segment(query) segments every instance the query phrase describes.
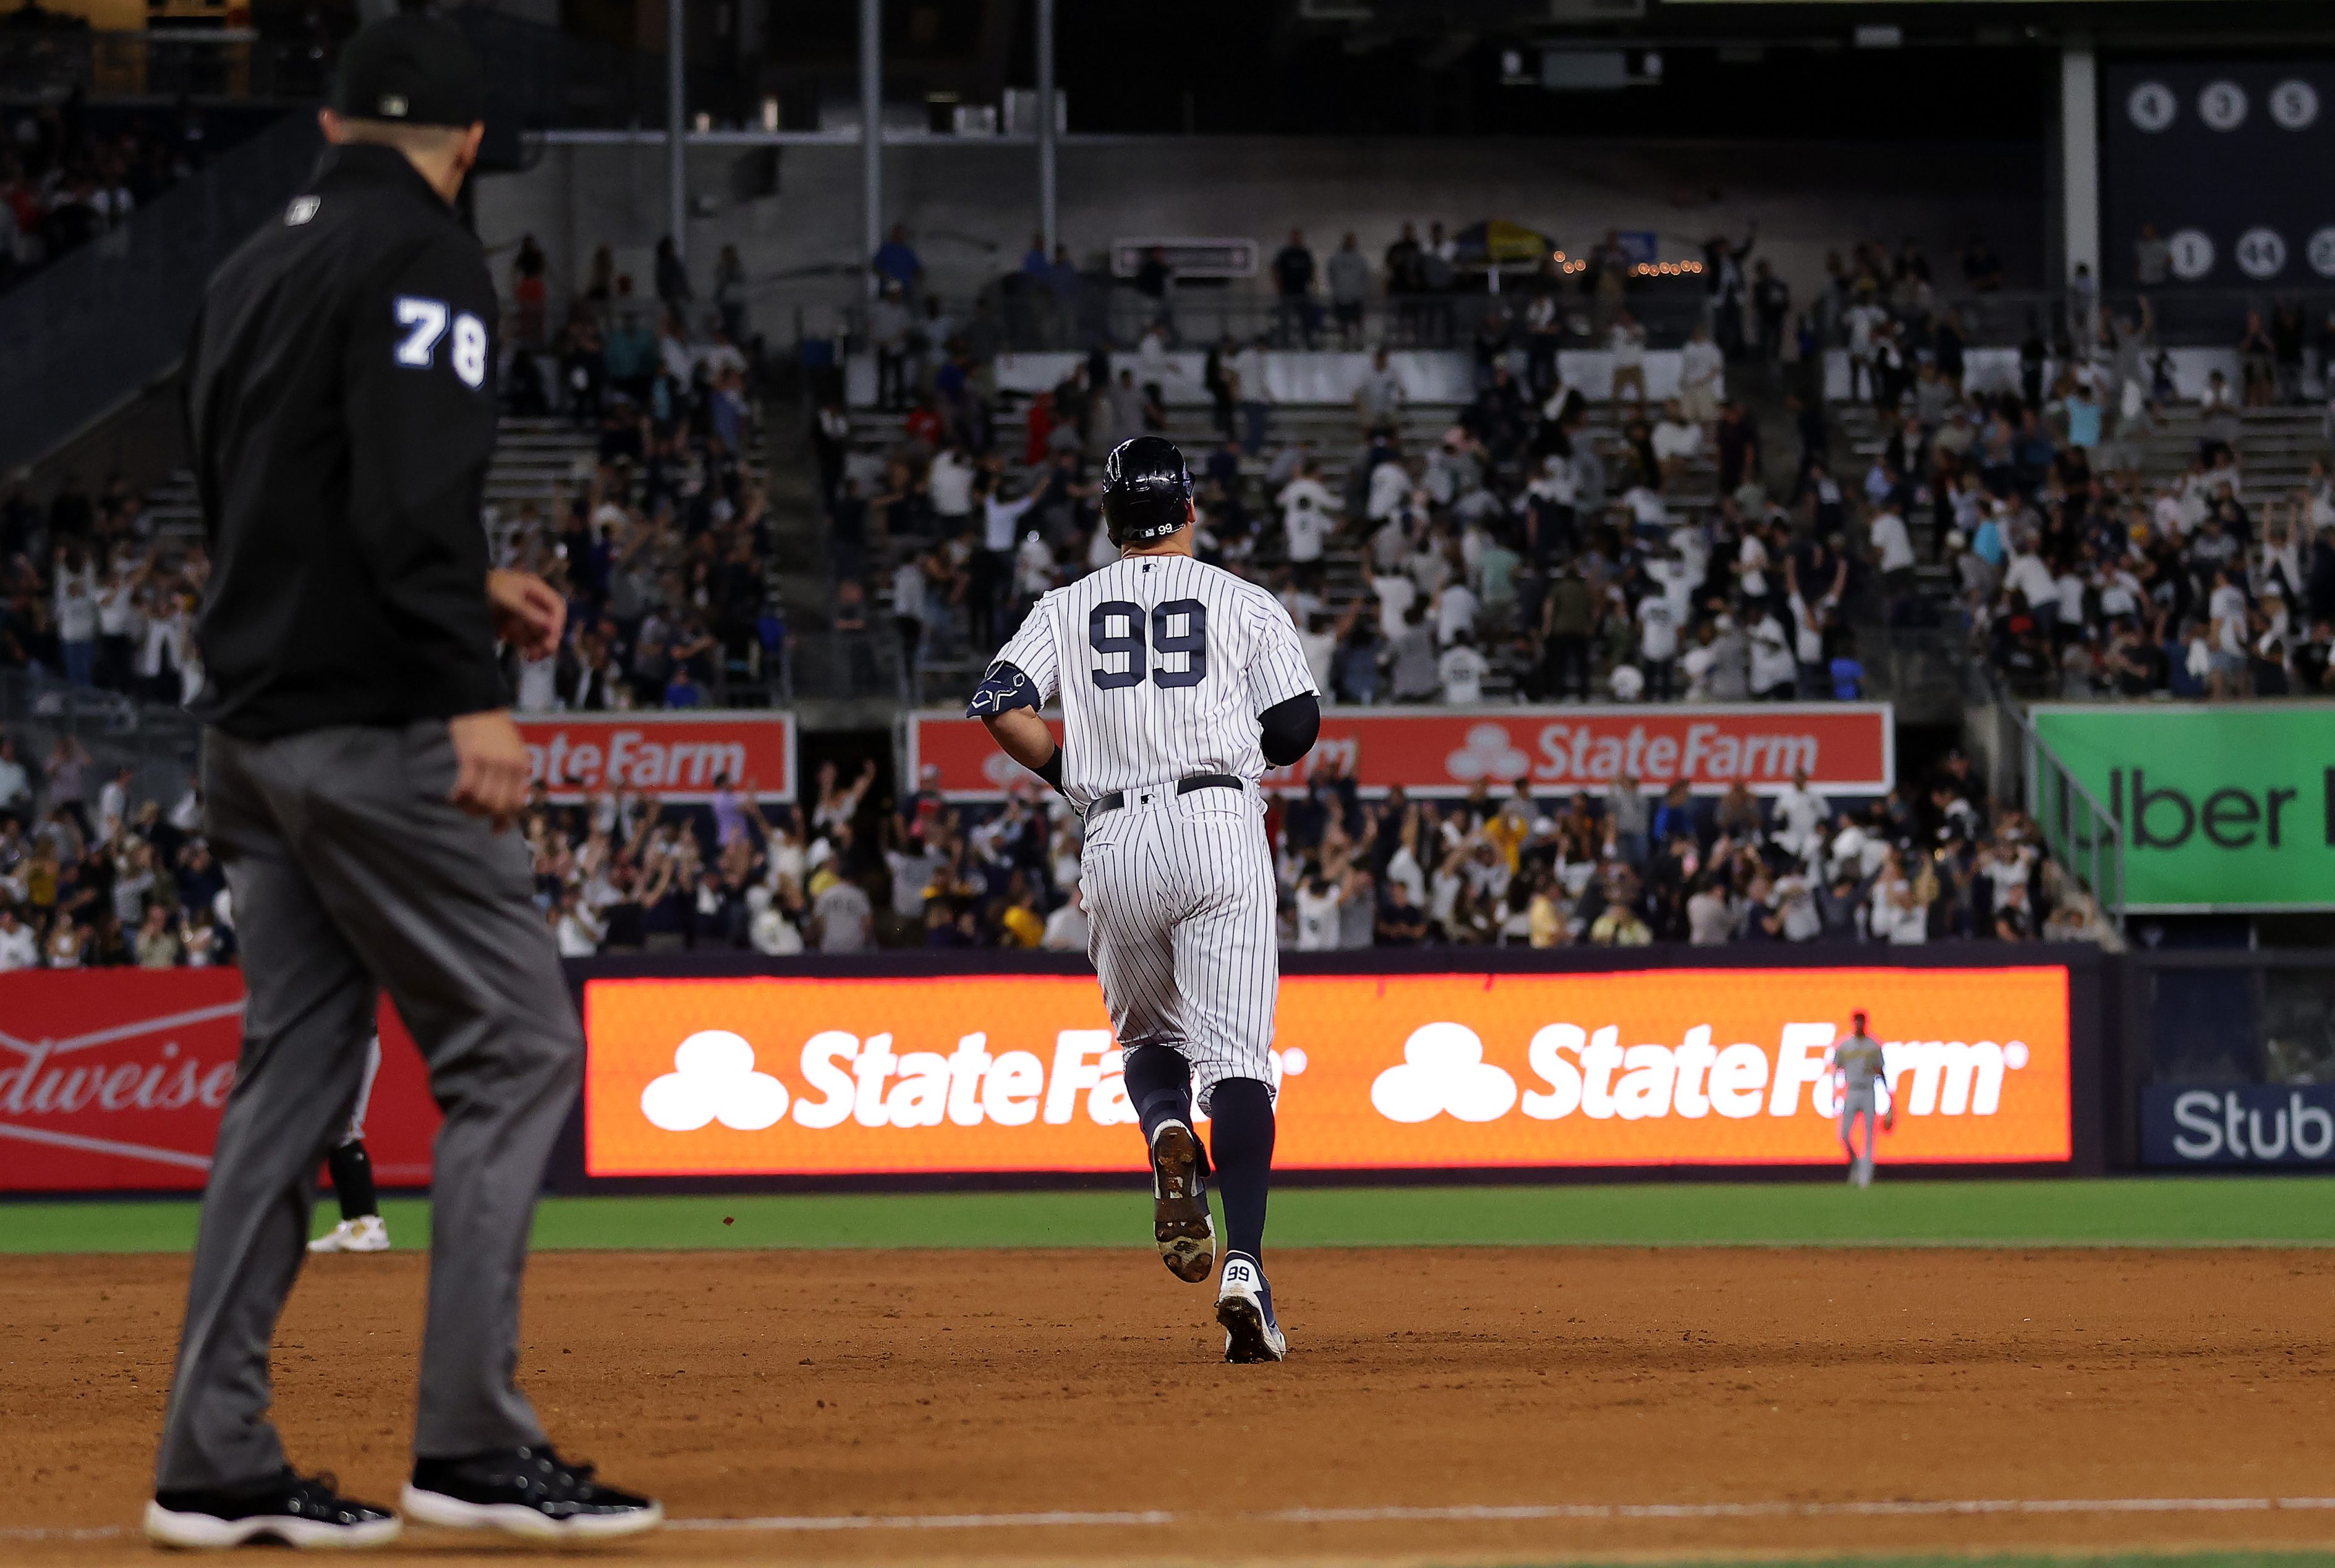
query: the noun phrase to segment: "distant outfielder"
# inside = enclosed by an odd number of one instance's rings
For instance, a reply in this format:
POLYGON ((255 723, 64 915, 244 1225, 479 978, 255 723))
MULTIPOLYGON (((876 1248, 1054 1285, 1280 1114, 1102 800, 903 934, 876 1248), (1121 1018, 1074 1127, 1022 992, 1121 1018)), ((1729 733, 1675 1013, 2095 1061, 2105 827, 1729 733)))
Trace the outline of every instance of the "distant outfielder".
POLYGON ((1216 1253, 1192 1102, 1213 1119, 1213 1159, 1229 1234, 1216 1306, 1230 1362, 1279 1361, 1287 1351, 1261 1263, 1274 1128, 1270 1049, 1277 990, 1276 885, 1257 782, 1266 769, 1303 759, 1319 733, 1319 698, 1290 616, 1265 590, 1192 558, 1192 479, 1180 451, 1163 437, 1139 436, 1112 450, 1104 467, 1104 520, 1122 558, 1042 597, 993 664, 969 705, 1007 754, 1062 792, 1086 820, 1080 885, 1092 919, 1090 948, 1124 1056, 1125 1087, 1148 1145, 1155 1181, 1155 1239, 1170 1272, 1192 1283, 1207 1278, 1216 1253), (1066 739, 1059 748, 1036 710, 1060 694, 1066 739))
POLYGON ((1884 1048, 1867 1033, 1867 1014, 1861 1010, 1852 1013, 1853 1034, 1833 1045, 1831 1059, 1838 1103, 1838 1136, 1850 1158, 1850 1184, 1861 1188, 1870 1186, 1873 1178, 1875 1142, 1879 1126, 1894 1127, 1894 1106, 1887 1109, 1884 1121, 1876 1103, 1887 1099, 1884 1048), (1861 1118, 1865 1142, 1860 1153, 1855 1137, 1861 1118))
POLYGON ((307 1244, 310 1253, 373 1253, 389 1250, 390 1241, 379 1208, 372 1166, 364 1140, 364 1122, 381 1061, 381 1041, 376 1031, 369 1043, 366 1061, 344 1137, 327 1155, 327 1163, 342 1216, 333 1230, 307 1244))

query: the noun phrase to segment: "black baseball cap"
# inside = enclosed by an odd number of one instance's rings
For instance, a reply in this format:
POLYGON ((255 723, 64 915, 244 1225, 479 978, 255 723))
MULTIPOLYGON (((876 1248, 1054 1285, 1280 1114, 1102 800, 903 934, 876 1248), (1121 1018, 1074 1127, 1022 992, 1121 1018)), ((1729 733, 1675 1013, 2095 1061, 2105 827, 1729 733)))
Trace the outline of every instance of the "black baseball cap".
POLYGON ((367 25, 350 39, 342 51, 330 106, 343 117, 426 126, 467 127, 485 119, 486 88, 480 64, 460 30, 449 22, 415 12, 402 12, 367 25))

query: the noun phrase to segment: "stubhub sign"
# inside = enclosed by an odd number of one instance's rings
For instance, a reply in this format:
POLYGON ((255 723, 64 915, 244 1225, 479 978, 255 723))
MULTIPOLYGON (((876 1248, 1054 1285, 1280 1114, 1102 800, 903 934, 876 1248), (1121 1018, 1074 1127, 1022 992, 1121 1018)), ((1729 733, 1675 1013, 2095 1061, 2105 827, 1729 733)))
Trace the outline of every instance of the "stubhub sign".
MULTIPOLYGON (((1281 1097, 1276 1164, 1291 1168, 1375 1169, 1555 1166, 1818 1164, 1839 1159, 1827 1053, 1852 1011, 1866 1010, 1885 1049, 1886 1090, 1899 1115, 1881 1157, 1898 1163, 2055 1163, 2071 1155, 2067 970, 2035 966, 1996 969, 1674 970, 1655 973, 1290 976, 1283 981, 1272 1069, 1281 1097)), ((586 1171, 592 1176, 1102 1171, 1135 1168, 1142 1160, 1117 1049, 1095 981, 1073 974, 878 978, 597 979, 586 982, 586 1171)))
POLYGON ((2189 1087, 2151 1085, 2142 1090, 2143 1163, 2157 1166, 2335 1166, 2335 1084, 2189 1087))

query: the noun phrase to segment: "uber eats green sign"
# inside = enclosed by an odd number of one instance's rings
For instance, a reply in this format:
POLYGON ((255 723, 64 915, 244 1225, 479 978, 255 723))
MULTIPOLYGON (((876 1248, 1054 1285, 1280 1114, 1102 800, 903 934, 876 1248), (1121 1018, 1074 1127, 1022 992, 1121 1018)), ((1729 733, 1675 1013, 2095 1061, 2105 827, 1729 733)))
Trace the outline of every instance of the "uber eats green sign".
POLYGON ((2239 706, 2036 706, 2030 714, 2039 734, 2121 825, 2126 836, 2127 905, 2136 908, 2226 906, 2262 909, 2335 908, 2335 703, 2270 703, 2239 706))

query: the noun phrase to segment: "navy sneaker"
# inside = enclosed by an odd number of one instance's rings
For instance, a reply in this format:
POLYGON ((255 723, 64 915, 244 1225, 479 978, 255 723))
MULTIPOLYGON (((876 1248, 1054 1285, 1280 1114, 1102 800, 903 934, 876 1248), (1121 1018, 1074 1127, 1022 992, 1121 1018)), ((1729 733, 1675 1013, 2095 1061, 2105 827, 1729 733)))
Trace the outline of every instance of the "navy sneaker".
POLYGON ((593 1480, 594 1466, 562 1460, 547 1444, 454 1459, 418 1459, 402 1497, 404 1512, 419 1523, 454 1528, 497 1529, 538 1540, 606 1539, 649 1531, 663 1523, 662 1506, 654 1501, 593 1480))
POLYGON ((1216 1240, 1203 1178, 1200 1144, 1189 1127, 1180 1120, 1162 1121, 1150 1140, 1155 1189, 1155 1238, 1168 1270, 1187 1283, 1206 1281, 1215 1265, 1216 1240))
POLYGON ((159 1490, 148 1505, 143 1524, 146 1536, 156 1544, 183 1549, 222 1549, 268 1541, 298 1549, 348 1549, 384 1545, 397 1539, 402 1527, 395 1513, 339 1495, 336 1479, 328 1474, 304 1478, 287 1466, 273 1479, 250 1488, 159 1490))
POLYGON ((1216 1305, 1216 1318, 1226 1332, 1226 1360, 1234 1363, 1279 1362, 1285 1358, 1288 1345, 1274 1312, 1270 1287, 1257 1261, 1244 1253, 1229 1252, 1225 1258, 1216 1305))

